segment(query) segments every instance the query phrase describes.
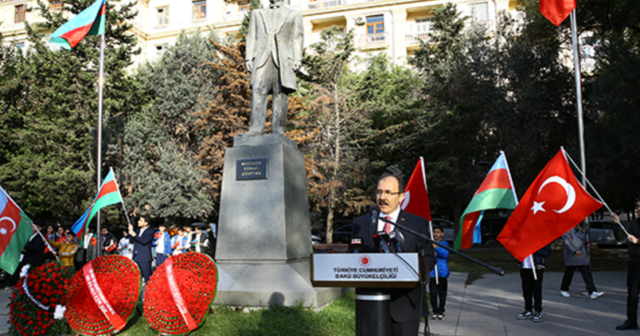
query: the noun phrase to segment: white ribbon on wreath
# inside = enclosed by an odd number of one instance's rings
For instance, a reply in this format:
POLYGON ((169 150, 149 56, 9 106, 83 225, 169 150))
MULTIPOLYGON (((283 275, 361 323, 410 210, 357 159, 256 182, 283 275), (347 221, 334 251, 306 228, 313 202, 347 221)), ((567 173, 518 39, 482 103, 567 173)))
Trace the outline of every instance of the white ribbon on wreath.
POLYGON ((30 300, 41 309, 49 312, 53 312, 54 316, 54 319, 59 320, 64 318, 64 314, 66 310, 66 307, 61 305, 55 305, 51 307, 47 306, 40 302, 35 299, 31 294, 28 287, 27 281, 30 265, 28 264, 21 269, 20 277, 23 278, 22 287, 25 293, 30 300))

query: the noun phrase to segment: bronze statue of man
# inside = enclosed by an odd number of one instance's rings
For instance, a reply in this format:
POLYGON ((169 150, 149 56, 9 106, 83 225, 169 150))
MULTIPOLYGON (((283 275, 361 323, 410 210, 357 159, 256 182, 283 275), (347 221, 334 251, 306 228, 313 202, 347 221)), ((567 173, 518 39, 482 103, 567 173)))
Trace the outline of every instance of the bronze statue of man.
POLYGON ((268 95, 273 94, 272 133, 284 134, 288 108, 288 94, 296 91, 296 78, 295 71, 301 66, 304 34, 301 13, 285 7, 281 0, 270 0, 269 8, 254 10, 252 12, 246 40, 246 62, 247 70, 252 73, 251 80, 252 95, 250 128, 246 135, 261 135, 264 131, 268 95))

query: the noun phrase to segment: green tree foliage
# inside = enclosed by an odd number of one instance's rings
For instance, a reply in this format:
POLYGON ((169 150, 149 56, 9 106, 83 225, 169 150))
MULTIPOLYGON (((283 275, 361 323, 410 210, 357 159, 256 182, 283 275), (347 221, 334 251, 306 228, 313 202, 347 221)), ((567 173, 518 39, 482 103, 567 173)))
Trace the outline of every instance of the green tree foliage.
MULTIPOLYGON (((207 217, 212 211, 211 201, 199 183, 206 178, 206 171, 198 170, 199 162, 196 155, 201 140, 207 134, 195 129, 194 113, 204 108, 209 100, 215 95, 219 75, 207 63, 213 61, 213 48, 205 37, 198 30, 190 34, 182 32, 174 45, 169 48, 156 62, 144 64, 139 71, 138 76, 143 87, 152 99, 140 112, 127 120, 121 141, 110 146, 111 155, 120 157, 119 162, 121 166, 117 174, 123 190, 128 210, 134 214, 149 213, 154 216, 174 219, 185 218, 197 219, 207 217)), ((217 38, 213 31, 208 38, 217 38)))
POLYGON ((353 108, 356 95, 347 85, 348 65, 354 51, 353 30, 343 35, 341 29, 335 26, 321 32, 321 41, 311 46, 312 52, 304 56, 303 63, 309 74, 305 79, 312 83, 312 100, 310 106, 320 127, 318 135, 308 146, 307 150, 312 159, 309 163, 313 166, 315 173, 311 178, 309 191, 311 202, 315 204, 314 209, 326 215, 327 242, 332 243, 334 216, 338 213, 345 216, 359 211, 370 202, 364 191, 355 185, 365 177, 366 161, 362 157, 363 152, 359 141, 367 137, 370 121, 357 109, 353 108))
POLYGON ((491 55, 491 48, 486 37, 486 31, 483 27, 473 25, 467 29, 455 5, 449 3, 439 8, 434 9, 434 27, 430 37, 434 43, 423 41, 410 62, 420 71, 424 81, 422 89, 421 105, 422 113, 416 116, 413 129, 408 128, 400 145, 407 148, 405 159, 397 158, 409 175, 421 155, 425 158, 430 193, 435 204, 434 209, 439 210, 440 214, 453 219, 458 218, 477 186, 478 180, 483 173, 478 165, 489 145, 489 131, 485 118, 492 109, 491 103, 498 95, 495 84, 495 72, 488 65, 491 55))
POLYGON ((250 0, 249 5, 249 10, 247 13, 243 18, 241 26, 239 32, 239 34, 241 38, 240 42, 246 42, 246 37, 248 30, 249 25, 252 11, 256 9, 258 9, 262 8, 262 4, 260 0, 250 0))
MULTIPOLYGON (((96 142, 94 137, 96 132, 98 103, 97 93, 100 37, 87 37, 73 50, 50 51, 43 40, 43 31, 53 31, 67 21, 68 13, 75 15, 94 2, 91 0, 71 0, 65 2, 63 13, 50 11, 46 2, 38 2, 45 21, 35 26, 25 23, 31 49, 17 66, 15 83, 20 99, 13 99, 6 114, 11 120, 10 132, 2 134, 3 141, 13 148, 0 164, 0 182, 32 218, 50 220, 62 219, 75 220, 83 213, 96 191, 95 162, 96 142)), ((118 0, 107 3, 106 26, 104 105, 106 127, 116 127, 118 118, 137 110, 144 99, 135 80, 126 75, 126 68, 130 65, 136 42, 130 22, 135 16, 132 4, 123 4, 116 7, 118 0)), ((108 169, 102 169, 104 176, 108 169)))

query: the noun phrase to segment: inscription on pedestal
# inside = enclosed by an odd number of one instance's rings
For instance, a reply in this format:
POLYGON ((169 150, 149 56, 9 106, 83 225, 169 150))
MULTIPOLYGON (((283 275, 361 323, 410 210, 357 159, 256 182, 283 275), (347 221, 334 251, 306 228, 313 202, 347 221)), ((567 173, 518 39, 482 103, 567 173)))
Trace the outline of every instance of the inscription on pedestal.
POLYGON ((259 158, 257 159, 252 159, 236 160, 236 180, 267 179, 267 168, 268 158, 259 158))

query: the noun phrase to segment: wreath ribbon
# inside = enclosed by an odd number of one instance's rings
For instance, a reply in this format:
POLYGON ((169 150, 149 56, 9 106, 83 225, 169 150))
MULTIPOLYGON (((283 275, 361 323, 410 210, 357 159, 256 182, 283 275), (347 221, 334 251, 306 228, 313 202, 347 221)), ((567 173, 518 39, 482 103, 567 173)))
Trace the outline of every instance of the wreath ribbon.
POLYGON ((184 301, 177 284, 175 280, 173 269, 173 258, 171 257, 165 261, 166 265, 166 272, 167 278, 172 296, 176 305, 182 316, 189 330, 191 331, 195 330, 198 326, 186 307, 184 301))
POLYGON ((23 278, 22 285, 23 290, 26 295, 30 300, 33 303, 43 310, 54 314, 54 319, 60 320, 60 319, 64 318, 64 313, 66 309, 66 306, 57 305, 47 306, 35 299, 30 292, 28 285, 28 272, 30 267, 29 263, 22 268, 20 276, 23 278))
POLYGON ((92 261, 90 261, 82 269, 84 275, 85 281, 93 299, 99 308, 115 329, 121 331, 126 326, 126 322, 115 312, 104 295, 97 281, 92 265, 92 261))

